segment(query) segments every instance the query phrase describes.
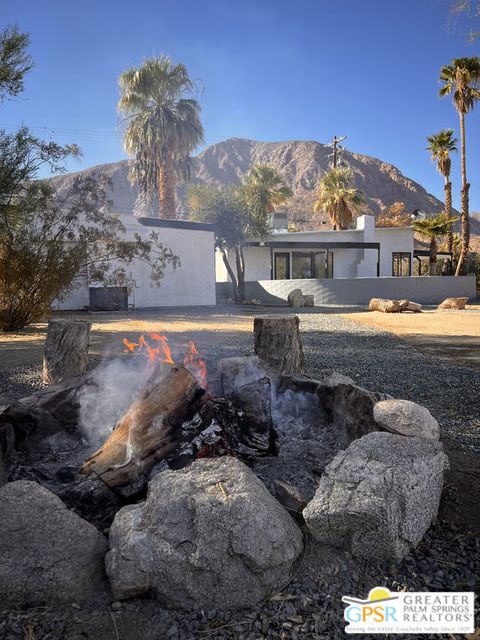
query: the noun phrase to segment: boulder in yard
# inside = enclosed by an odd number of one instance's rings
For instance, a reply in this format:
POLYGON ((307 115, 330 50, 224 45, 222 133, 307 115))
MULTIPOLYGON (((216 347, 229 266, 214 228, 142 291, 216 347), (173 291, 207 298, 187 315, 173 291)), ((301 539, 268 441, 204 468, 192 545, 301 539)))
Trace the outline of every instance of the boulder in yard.
POLYGON ((439 424, 430 413, 426 407, 407 400, 395 399, 388 399, 376 403, 373 410, 374 420, 382 430, 396 434, 406 436, 428 438, 438 440, 440 436, 440 431, 439 424))
POLYGON ((287 299, 288 303, 290 307, 300 307, 304 306, 304 297, 301 289, 298 288, 293 290, 288 294, 287 299))
POLYGON ((400 561, 411 547, 417 546, 437 514, 443 483, 443 472, 448 466, 448 460, 439 441, 424 438, 408 437, 375 431, 356 440, 344 451, 340 452, 325 469, 314 497, 302 513, 310 531, 321 542, 349 550, 353 555, 367 559, 400 561))
POLYGON ((437 308, 440 310, 464 310, 469 299, 468 297, 449 297, 451 298, 446 298, 443 302, 439 304, 437 308))
POLYGON ((150 482, 146 503, 124 507, 118 512, 110 530, 110 549, 106 558, 106 568, 115 599, 126 599, 151 592, 165 606, 184 609, 211 608, 235 609, 259 603, 271 590, 279 589, 288 580, 293 564, 303 549, 301 532, 290 516, 249 468, 235 457, 196 460, 190 467, 178 471, 168 470, 160 473, 150 482))
POLYGON ((406 308, 408 301, 406 300, 401 301, 397 300, 372 298, 369 303, 369 311, 378 311, 386 313, 399 313, 406 308))
POLYGON ((409 312, 418 313, 422 312, 422 304, 418 303, 408 300, 404 299, 406 300, 400 300, 399 303, 401 307, 401 311, 403 312, 405 311, 409 312))
POLYGON ((101 586, 103 561, 107 546, 106 539, 95 527, 67 509, 61 500, 48 490, 34 482, 22 480, 5 484, 0 490, 0 602, 17 606, 30 606, 49 603, 85 601, 96 594, 101 586))

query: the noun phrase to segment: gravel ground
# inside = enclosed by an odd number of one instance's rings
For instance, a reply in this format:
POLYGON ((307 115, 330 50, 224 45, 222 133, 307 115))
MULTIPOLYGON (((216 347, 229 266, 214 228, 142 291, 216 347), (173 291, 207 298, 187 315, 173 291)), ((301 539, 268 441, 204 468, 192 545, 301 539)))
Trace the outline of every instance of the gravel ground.
MULTIPOLYGON (((163 611, 150 599, 119 603, 92 603, 83 610, 73 607, 58 609, 40 608, 26 612, 10 611, 0 612, 0 640, 69 640, 92 639, 134 640, 142 638, 184 640, 203 638, 247 640, 274 639, 336 640, 345 637, 341 595, 366 596, 373 586, 384 585, 393 590, 474 590, 479 578, 480 539, 452 521, 439 520, 429 531, 419 546, 398 567, 355 562, 347 555, 332 554, 307 537, 305 554, 292 581, 270 600, 233 617, 216 610, 185 614, 163 611)), ((480 372, 431 359, 390 334, 331 315, 314 313, 301 315, 307 372, 313 376, 324 368, 334 369, 355 379, 364 387, 415 401, 427 406, 440 423, 446 445, 456 447, 476 455, 480 450, 480 372)), ((24 368, 8 371, 0 369, 0 390, 20 396, 41 385, 38 368, 24 368)), ((224 344, 220 333, 208 356, 211 365, 217 358, 248 353, 251 348, 251 335, 240 334, 224 344)), ((398 639, 429 638, 425 635, 395 635, 398 639)))

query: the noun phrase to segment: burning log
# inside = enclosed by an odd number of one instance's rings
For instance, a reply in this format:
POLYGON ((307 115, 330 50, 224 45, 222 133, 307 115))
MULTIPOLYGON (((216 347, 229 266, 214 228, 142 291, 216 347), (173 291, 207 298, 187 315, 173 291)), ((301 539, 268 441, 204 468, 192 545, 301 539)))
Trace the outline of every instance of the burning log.
POLYGON ((285 315, 283 316, 260 316, 254 318, 254 345, 255 353, 265 362, 278 372, 285 374, 291 374, 302 373, 304 369, 304 354, 299 329, 299 318, 294 315, 285 315))
POLYGON ((84 320, 74 320, 62 318, 57 318, 49 320, 44 350, 43 369, 43 383, 50 384, 68 378, 78 376, 85 373, 87 367, 90 329, 91 323, 84 320))
POLYGON ((153 370, 143 390, 132 404, 102 447, 83 464, 80 471, 86 475, 96 474, 110 487, 126 486, 128 493, 135 493, 143 487, 150 471, 156 462, 166 456, 176 445, 181 425, 193 415, 198 408, 200 397, 205 393, 192 374, 187 369, 158 363, 153 370))

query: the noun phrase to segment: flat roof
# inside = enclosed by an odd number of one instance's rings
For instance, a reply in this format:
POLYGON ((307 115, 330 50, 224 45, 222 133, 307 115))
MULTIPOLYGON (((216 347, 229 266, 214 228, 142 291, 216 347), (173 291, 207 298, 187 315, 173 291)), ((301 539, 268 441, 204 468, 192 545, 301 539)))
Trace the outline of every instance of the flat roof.
POLYGON ((171 219, 144 217, 135 218, 141 225, 146 226, 176 229, 207 231, 214 232, 214 224, 199 222, 189 220, 171 219))

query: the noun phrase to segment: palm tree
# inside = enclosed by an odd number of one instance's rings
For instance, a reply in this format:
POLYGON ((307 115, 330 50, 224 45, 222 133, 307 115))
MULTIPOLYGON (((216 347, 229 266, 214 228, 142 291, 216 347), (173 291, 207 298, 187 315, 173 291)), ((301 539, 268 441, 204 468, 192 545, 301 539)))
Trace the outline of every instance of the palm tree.
POLYGON ((349 225, 353 222, 353 213, 357 211, 364 201, 363 193, 353 186, 353 173, 351 169, 347 167, 333 168, 326 172, 320 181, 317 199, 314 204, 314 212, 323 211, 327 212, 331 220, 334 229, 347 229, 349 225))
POLYGON ((257 210, 261 214, 272 213, 276 207, 285 204, 293 194, 292 190, 287 186, 281 175, 277 172, 275 168, 265 164, 258 164, 252 166, 245 181, 245 196, 248 205, 257 210))
POLYGON ((119 79, 120 97, 118 104, 119 111, 125 115, 124 146, 128 154, 134 158, 133 176, 139 184, 140 190, 144 196, 158 190, 159 208, 159 217, 168 218, 176 218, 175 192, 177 174, 185 168, 189 154, 204 140, 204 132, 200 120, 200 105, 193 97, 196 87, 189 77, 185 66, 181 64, 174 65, 168 57, 163 55, 156 58, 147 58, 140 67, 133 67, 122 73, 119 79))
POLYGON ((414 230, 430 240, 429 249, 429 275, 435 275, 436 271, 437 253, 438 249, 437 242, 437 237, 449 234, 451 231, 452 225, 457 219, 452 219, 447 212, 443 212, 436 216, 414 221, 413 226, 414 230))
MULTIPOLYGON (((445 211, 448 218, 451 218, 452 206, 452 185, 450 181, 451 162, 450 153, 458 151, 456 144, 457 140, 453 135, 453 129, 443 129, 436 134, 427 137, 428 145, 427 149, 431 154, 432 161, 436 162, 437 170, 444 178, 445 206, 445 211)), ((451 254, 453 247, 453 232, 452 227, 449 228, 447 240, 447 249, 451 254)))
POLYGON ((477 57, 453 59, 451 64, 443 66, 440 73, 440 79, 443 84, 440 90, 440 97, 453 93, 453 102, 460 118, 461 162, 462 187, 461 194, 461 225, 462 247, 455 275, 459 275, 462 271, 469 249, 470 235, 469 206, 469 183, 467 182, 466 161, 465 126, 465 115, 472 110, 480 96, 478 85, 480 78, 480 59, 477 57))

